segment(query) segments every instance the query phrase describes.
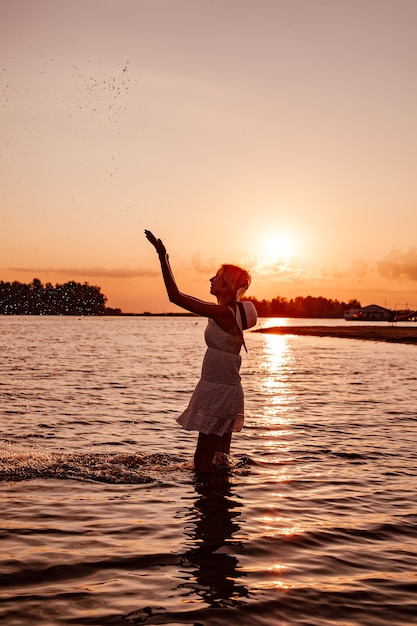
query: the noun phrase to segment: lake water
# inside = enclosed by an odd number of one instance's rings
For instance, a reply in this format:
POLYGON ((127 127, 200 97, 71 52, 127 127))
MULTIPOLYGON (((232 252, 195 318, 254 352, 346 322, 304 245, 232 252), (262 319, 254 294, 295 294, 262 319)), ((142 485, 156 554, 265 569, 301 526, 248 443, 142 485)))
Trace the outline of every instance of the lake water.
MULTIPOLYGON (((278 626, 388 626, 417 624, 417 428, 417 346, 342 339, 245 333, 248 353, 242 352, 242 381, 245 393, 246 426, 232 441, 232 464, 228 473, 220 471, 207 483, 196 480, 190 465, 197 435, 181 430, 174 419, 185 407, 198 378, 205 347, 203 336, 206 320, 194 318, 125 317, 121 318, 0 317, 0 482, 2 558, 0 577, 0 623, 10 626, 65 625, 124 626, 128 624, 278 626)), ((344 321, 300 320, 299 324, 344 324, 344 321)))

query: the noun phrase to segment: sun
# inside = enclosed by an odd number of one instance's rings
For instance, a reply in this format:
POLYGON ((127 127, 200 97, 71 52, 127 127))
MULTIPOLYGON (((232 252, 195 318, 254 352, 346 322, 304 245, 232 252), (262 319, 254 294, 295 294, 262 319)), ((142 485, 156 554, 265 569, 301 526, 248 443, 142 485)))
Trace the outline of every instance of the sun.
POLYGON ((263 226, 263 229, 252 233, 251 240, 250 251, 246 254, 244 263, 255 273, 268 275, 275 274, 286 275, 294 270, 293 264, 298 256, 300 247, 298 239, 292 231, 275 228, 268 229, 263 226))
POLYGON ((288 265, 290 262, 294 252, 294 242, 291 236, 286 233, 270 233, 262 237, 259 247, 259 257, 265 265, 273 266, 278 265, 288 265))

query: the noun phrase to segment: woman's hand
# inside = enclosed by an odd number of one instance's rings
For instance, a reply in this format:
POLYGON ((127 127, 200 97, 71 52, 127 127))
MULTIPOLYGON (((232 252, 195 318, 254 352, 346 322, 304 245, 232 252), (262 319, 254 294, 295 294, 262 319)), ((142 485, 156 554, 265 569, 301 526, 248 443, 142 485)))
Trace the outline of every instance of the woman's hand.
POLYGON ((149 242, 153 245, 157 252, 159 256, 163 256, 166 255, 166 249, 161 239, 157 239, 150 230, 145 230, 145 235, 149 242))

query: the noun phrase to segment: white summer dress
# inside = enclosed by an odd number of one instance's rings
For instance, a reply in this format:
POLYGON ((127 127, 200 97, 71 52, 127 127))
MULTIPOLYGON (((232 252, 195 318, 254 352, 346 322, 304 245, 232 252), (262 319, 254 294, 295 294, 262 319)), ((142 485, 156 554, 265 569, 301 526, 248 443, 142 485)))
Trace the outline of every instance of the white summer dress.
POLYGON ((241 363, 240 351, 243 344, 243 336, 237 326, 229 332, 222 330, 213 319, 209 319, 205 332, 205 339, 207 347, 202 366, 201 377, 193 393, 187 409, 177 418, 177 422, 184 428, 188 430, 196 430, 205 434, 213 434, 221 436, 228 432, 241 430, 244 420, 244 398, 239 371, 241 363))

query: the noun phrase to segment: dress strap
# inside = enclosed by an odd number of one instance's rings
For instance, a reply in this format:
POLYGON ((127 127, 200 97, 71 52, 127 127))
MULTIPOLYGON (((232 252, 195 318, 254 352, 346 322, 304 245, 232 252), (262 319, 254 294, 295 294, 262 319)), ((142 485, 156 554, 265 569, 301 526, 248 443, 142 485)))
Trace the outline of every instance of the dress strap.
POLYGON ((229 307, 233 313, 235 317, 236 325, 241 335, 244 348, 247 353, 248 351, 245 342, 244 336, 243 329, 246 323, 246 317, 245 313, 244 308, 241 302, 236 301, 235 307, 229 307), (240 317, 237 316, 237 312, 239 309, 240 317))

